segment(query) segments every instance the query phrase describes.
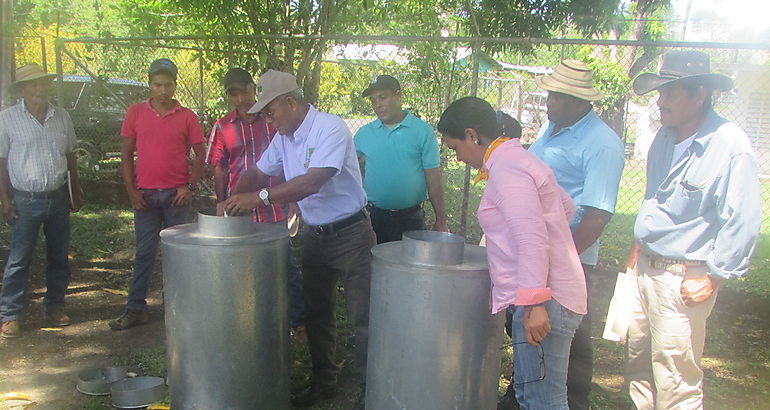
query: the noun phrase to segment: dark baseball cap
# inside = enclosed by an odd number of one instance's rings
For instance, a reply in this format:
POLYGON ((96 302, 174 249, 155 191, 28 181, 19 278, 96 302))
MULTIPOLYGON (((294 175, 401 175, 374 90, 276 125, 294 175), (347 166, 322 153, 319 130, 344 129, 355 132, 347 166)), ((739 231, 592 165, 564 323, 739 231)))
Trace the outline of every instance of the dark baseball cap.
POLYGON ((148 73, 150 77, 151 76, 160 73, 165 73, 171 76, 175 80, 177 79, 178 69, 174 62, 170 60, 165 58, 161 58, 156 60, 151 63, 148 73))
POLYGON ((249 84, 254 84, 253 77, 245 69, 236 67, 229 70, 225 75, 223 79, 223 85, 226 91, 228 91, 233 88, 238 88, 243 89, 249 84))
POLYGON ((379 90, 388 90, 397 91, 401 90, 399 81, 395 78, 389 75, 377 75, 373 80, 367 88, 363 92, 361 97, 366 97, 374 91, 379 90))

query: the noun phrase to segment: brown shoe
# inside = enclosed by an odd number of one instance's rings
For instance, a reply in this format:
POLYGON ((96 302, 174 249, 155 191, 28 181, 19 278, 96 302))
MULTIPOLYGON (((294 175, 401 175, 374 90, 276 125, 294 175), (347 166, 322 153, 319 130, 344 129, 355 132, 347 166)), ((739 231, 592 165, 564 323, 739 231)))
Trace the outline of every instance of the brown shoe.
POLYGON ((148 313, 146 309, 140 311, 136 311, 126 310, 119 318, 112 320, 108 323, 109 327, 114 330, 124 330, 129 328, 147 323, 149 320, 148 313))
POLYGON ((3 338, 17 338, 20 336, 21 332, 20 326, 18 320, 12 320, 2 324, 2 330, 1 334, 3 338))
POLYGON ((71 320, 69 316, 65 313, 64 309, 60 307, 52 308, 47 311, 45 316, 47 321, 48 325, 55 327, 60 327, 67 326, 71 324, 71 320))

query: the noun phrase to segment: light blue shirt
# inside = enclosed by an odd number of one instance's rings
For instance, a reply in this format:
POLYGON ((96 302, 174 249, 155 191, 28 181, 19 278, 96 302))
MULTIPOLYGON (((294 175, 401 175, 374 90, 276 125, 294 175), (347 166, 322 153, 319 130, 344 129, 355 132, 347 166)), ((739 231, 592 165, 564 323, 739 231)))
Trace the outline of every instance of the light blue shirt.
POLYGON ((711 274, 728 279, 742 276, 747 271, 750 258, 756 243, 762 218, 757 165, 748 137, 739 127, 710 111, 685 154, 671 166, 677 136, 675 130, 668 127, 661 128, 655 138, 648 154, 647 171, 647 185, 645 197, 635 223, 634 236, 643 251, 668 258, 705 261, 711 274))
POLYGON ((393 210, 409 208, 422 202, 427 198, 427 188, 425 170, 440 167, 439 151, 435 132, 429 124, 408 112, 403 120, 390 130, 378 119, 360 128, 355 135, 354 140, 358 156, 365 156, 364 187, 370 202, 379 208, 393 210))
MULTIPOLYGON (((562 129, 552 136, 555 125, 551 120, 543 126, 536 141, 528 150, 547 164, 553 171, 560 186, 570 195, 576 206, 576 213, 570 223, 572 229, 580 223, 585 212, 585 207, 590 207, 614 213, 619 183, 624 165, 624 145, 615 132, 600 119, 593 109, 573 125, 562 129)), ((596 265, 598 260, 599 240, 581 253, 581 262, 587 265, 596 265)))
POLYGON ((308 196, 298 202, 304 220, 311 225, 322 225, 341 220, 362 209, 366 203, 366 195, 362 186, 361 176, 351 133, 344 122, 337 116, 321 112, 310 106, 307 115, 293 135, 288 136, 277 133, 268 148, 257 163, 257 167, 266 174, 276 176, 283 172, 287 181, 307 173, 309 168, 335 168, 336 172, 320 189, 318 193, 308 196))

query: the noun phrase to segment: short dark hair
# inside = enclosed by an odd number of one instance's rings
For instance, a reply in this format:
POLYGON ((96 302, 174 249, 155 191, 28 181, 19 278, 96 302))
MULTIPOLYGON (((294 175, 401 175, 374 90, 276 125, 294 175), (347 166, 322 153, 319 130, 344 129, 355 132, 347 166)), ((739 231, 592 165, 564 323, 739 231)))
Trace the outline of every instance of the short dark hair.
POLYGON ((504 137, 513 138, 517 139, 521 137, 522 133, 522 128, 520 124, 516 119, 504 112, 499 109, 496 113, 496 119, 502 136, 504 137))
POLYGON ((464 130, 468 128, 474 129, 479 134, 489 138, 496 138, 501 134, 496 119, 496 115, 494 110, 490 104, 486 101, 477 97, 465 97, 452 102, 445 110, 442 114, 437 125, 438 131, 449 138, 460 139, 465 139, 464 130))

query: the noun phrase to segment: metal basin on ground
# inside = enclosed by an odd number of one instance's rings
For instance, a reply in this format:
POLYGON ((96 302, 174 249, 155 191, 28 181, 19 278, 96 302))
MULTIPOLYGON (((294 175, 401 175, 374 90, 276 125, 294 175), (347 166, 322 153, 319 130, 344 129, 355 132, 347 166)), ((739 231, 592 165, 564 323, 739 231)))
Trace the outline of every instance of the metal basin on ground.
POLYGON ((77 390, 82 393, 88 395, 110 395, 110 386, 112 383, 126 378, 127 374, 126 370, 122 368, 112 367, 106 367, 104 368, 94 368, 85 370, 80 373, 78 377, 78 382, 76 386, 77 390))
POLYGON ((164 379, 159 377, 137 377, 124 379, 111 384, 110 391, 112 395, 112 405, 117 408, 128 409, 141 408, 164 399, 165 389, 164 379))

